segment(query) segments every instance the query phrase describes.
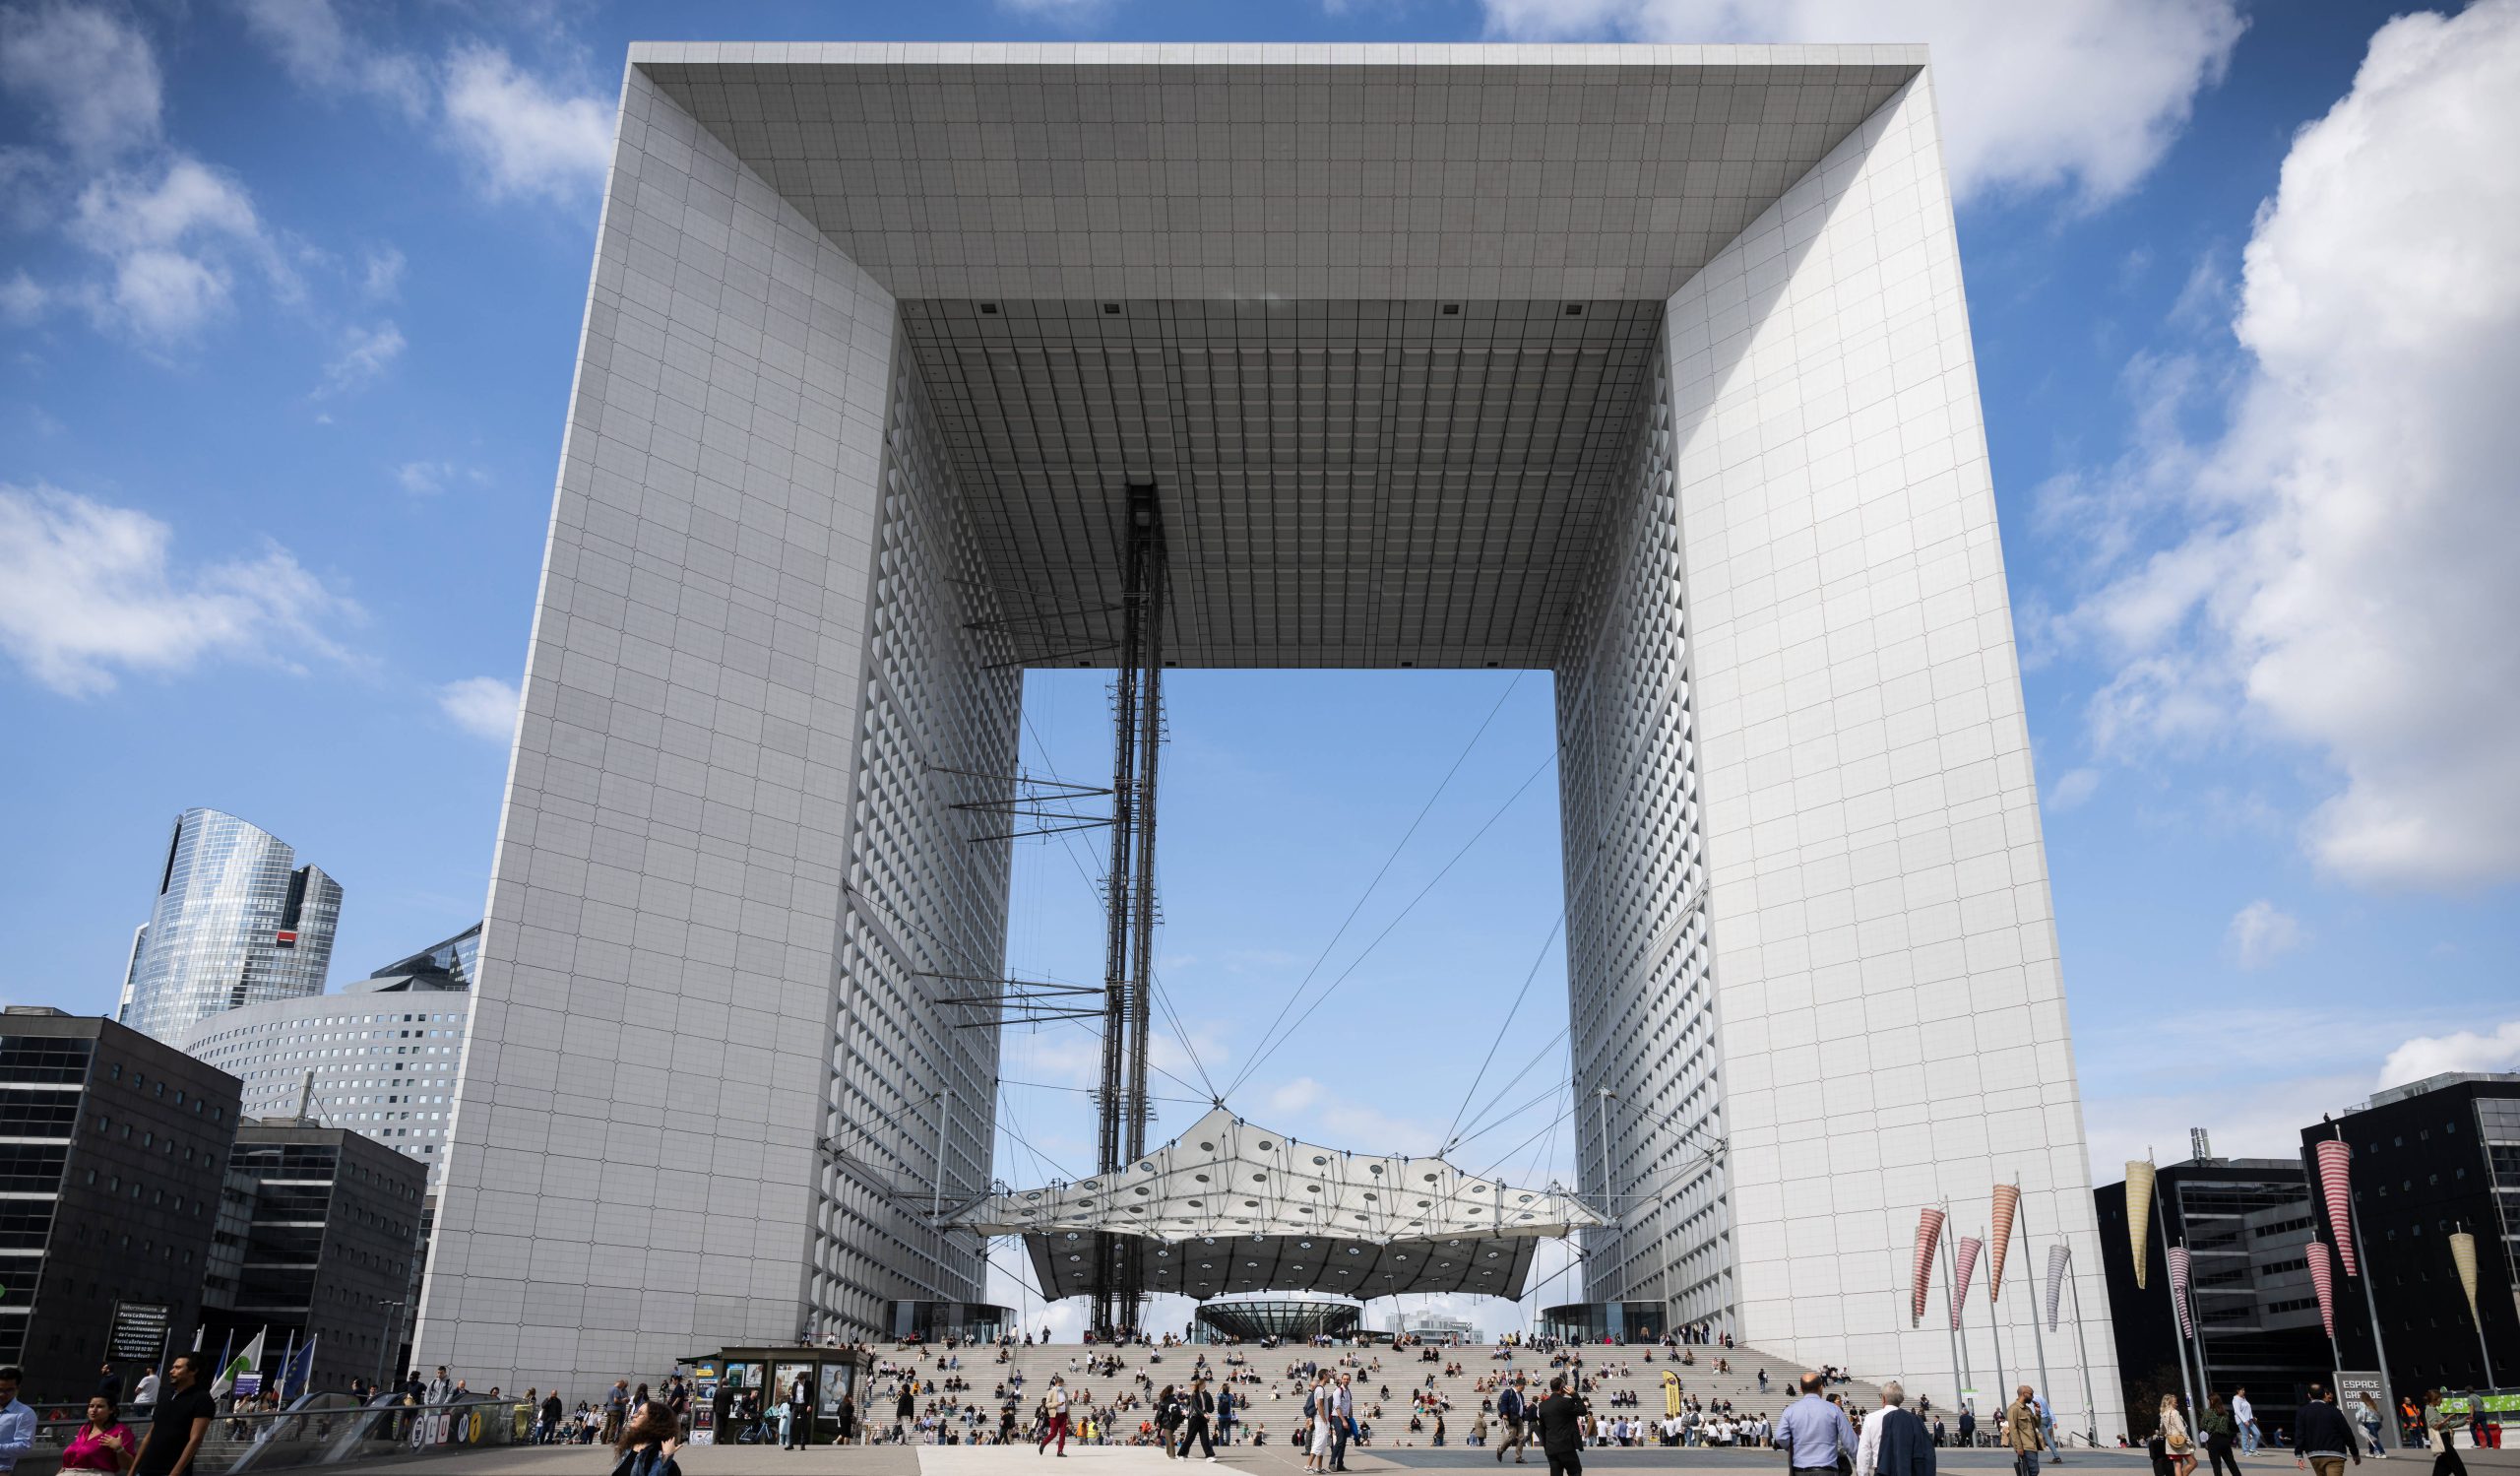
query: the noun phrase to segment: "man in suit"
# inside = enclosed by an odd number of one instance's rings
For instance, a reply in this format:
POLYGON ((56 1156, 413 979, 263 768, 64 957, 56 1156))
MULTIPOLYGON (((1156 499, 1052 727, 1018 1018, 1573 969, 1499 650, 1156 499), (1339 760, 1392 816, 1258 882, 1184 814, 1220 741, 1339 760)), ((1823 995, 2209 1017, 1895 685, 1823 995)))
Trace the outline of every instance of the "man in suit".
POLYGON ((1904 1387, 1894 1380, 1881 1386, 1882 1407, 1867 1420, 1861 1432, 1855 1463, 1855 1476, 1935 1476, 1934 1438, 1921 1417, 1904 1408, 1904 1387))

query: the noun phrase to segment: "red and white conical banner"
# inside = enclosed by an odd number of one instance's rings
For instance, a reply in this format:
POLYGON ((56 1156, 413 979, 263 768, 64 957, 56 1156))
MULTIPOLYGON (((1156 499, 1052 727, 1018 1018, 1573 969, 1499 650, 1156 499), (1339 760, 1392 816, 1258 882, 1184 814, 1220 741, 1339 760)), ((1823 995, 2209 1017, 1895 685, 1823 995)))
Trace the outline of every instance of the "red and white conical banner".
POLYGON ((1974 1267, 1984 1244, 1979 1238, 1963 1236, 1956 1242, 1956 1271, 1950 1299, 1951 1328, 1958 1329, 1962 1324, 1962 1314, 1974 1267))
POLYGON ((2190 1260, 2188 1252, 2183 1246, 2170 1248, 2168 1251, 2172 1297, 2181 1338, 2192 1336, 2192 1322, 2188 1293, 2190 1281, 2190 1260))
POLYGON ((2149 1223, 2155 1187, 2155 1166, 2148 1161, 2129 1160, 2125 1165, 2125 1202, 2133 1271, 2138 1289, 2148 1288, 2148 1260, 2149 1223))
POLYGON ((1937 1208, 1928 1207, 1922 1210, 1917 1232, 1912 1282, 1912 1326, 1920 1325, 1924 1309, 1933 1256, 1938 1246, 1939 1234, 1945 1219, 1944 1212, 1937 1208))
POLYGON ((1993 1186, 1988 1291, 1990 1303, 1999 1301, 2005 1260, 2021 1195, 2019 1187, 2008 1183, 1993 1186))
POLYGON ((2056 1331, 2059 1324, 2060 1301, 2070 1256, 2068 1247, 2061 1241, 2052 1245, 2048 1253, 2046 1286, 2046 1309, 2048 1331, 2056 1331))
POLYGON ((2335 1335, 2335 1275, 2328 1245, 2314 1238, 2304 1247, 2308 1270, 2325 1331, 2332 1340, 2335 1335))
POLYGON ((2359 1266, 2351 1227, 2350 1145, 2332 1138, 2316 1142, 2315 1149, 2328 1219, 2338 1254, 2347 1276, 2359 1276, 2359 1266))
POLYGON ((2449 1238, 2451 1253, 2471 1311, 2472 1322, 2478 1318, 2479 1263, 2477 1242, 2473 1234, 2464 1230, 2452 1234, 2449 1238))

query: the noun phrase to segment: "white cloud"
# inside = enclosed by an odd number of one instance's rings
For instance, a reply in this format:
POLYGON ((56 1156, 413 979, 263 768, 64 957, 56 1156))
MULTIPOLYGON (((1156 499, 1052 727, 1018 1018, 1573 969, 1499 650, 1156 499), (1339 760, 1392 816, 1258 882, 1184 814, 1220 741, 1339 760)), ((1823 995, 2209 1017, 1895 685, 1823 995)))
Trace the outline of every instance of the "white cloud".
POLYGON ((1996 4, 1979 0, 1484 0, 1488 28, 1496 33, 1524 37, 1624 38, 1669 42, 1927 42, 1931 48, 1935 97, 1955 188, 1963 197, 2003 190, 2070 187, 2088 204, 2123 195, 2154 166, 2188 119, 2197 94, 2220 79, 2244 25, 2236 0, 2046 0, 2030 4, 1996 4))
POLYGON ((597 96, 565 96, 537 78, 518 69, 505 51, 477 45, 456 52, 448 64, 444 95, 445 113, 456 143, 482 170, 490 193, 497 197, 537 196, 567 200, 599 188, 610 160, 615 107, 597 96))
POLYGON ((80 162, 95 163, 156 140, 160 126, 162 85, 154 51, 144 35, 106 7, 51 2, 0 13, 0 86, 25 99, 43 120, 50 134, 80 162))
POLYGON ((2049 809, 2058 812, 2070 810, 2088 802, 2098 788, 2102 778, 2101 771, 2091 766, 2072 768, 2059 776, 2048 788, 2047 802, 2049 809))
POLYGON ((181 155, 169 157, 162 168, 138 173, 113 171, 93 179, 80 194, 71 229, 74 239, 111 264, 111 281, 88 293, 91 309, 100 324, 122 328, 153 347, 169 348, 182 342, 230 308, 234 257, 244 256, 260 264, 284 294, 294 294, 294 279, 266 238, 248 192, 228 174, 181 155))
POLYGON ((391 102, 410 117, 423 116, 429 104, 429 88, 423 69, 408 55, 369 46, 348 32, 332 0, 239 0, 248 32, 275 55, 299 83, 324 90, 365 93, 391 102))
POLYGON ((37 283, 21 268, 6 283, 0 283, 0 318, 14 324, 23 325, 39 319, 49 306, 52 294, 48 289, 37 283))
POLYGON ((2520 1070, 2520 1019, 2503 1023, 2487 1036, 2465 1031, 2438 1036, 2411 1038, 2389 1054, 2374 1083, 2375 1089, 2412 1083, 2443 1072, 2488 1072, 2520 1070))
POLYGON ((1272 1088, 1266 1095, 1267 1108, 1276 1118, 1270 1124, 1280 1129, 1303 1132, 1313 1140, 1374 1153, 1411 1154, 1434 1153, 1441 1145, 1440 1130, 1413 1120, 1395 1117, 1344 1094, 1308 1076, 1298 1076, 1272 1088))
POLYGON ((369 251, 365 256, 361 290, 371 299, 386 300, 397 296, 407 260, 400 249, 389 246, 369 251))
POLYGON ((2259 969, 2300 946, 2304 937, 2299 921, 2263 898, 2246 904, 2230 920, 2226 939, 2241 969, 2259 969))
POLYGON ((357 606, 328 590, 284 548, 270 544, 259 557, 181 567, 171 557, 172 530, 144 511, 110 506, 48 486, 0 485, 0 646, 37 681, 67 695, 89 695, 112 689, 118 671, 181 672, 216 656, 241 656, 292 666, 295 655, 343 656, 326 629, 357 616, 357 606))
POLYGON ((352 329, 346 334, 344 353, 326 367, 323 383, 316 392, 319 397, 354 389, 383 374, 401 354, 407 344, 397 325, 388 319, 369 329, 352 329))
POLYGON ((2138 491, 2106 511, 2134 546, 2066 622, 2114 652, 2118 670, 2093 704, 2094 746, 2107 753, 2160 738, 2269 738, 2305 744, 2330 760, 2338 783, 2302 831, 2306 850, 2328 871, 2366 886, 2462 888, 2520 875, 2520 658, 2505 633, 2520 622, 2520 498, 2510 494, 2520 440, 2508 389, 2520 380, 2520 277, 2506 263, 2520 230, 2520 172, 2509 168, 2509 140, 2520 135, 2520 3, 2490 0, 2453 16, 2411 14, 2379 29, 2348 96, 2298 136, 2245 252, 2234 332, 2246 356, 2219 441, 2139 452, 2138 491), (2176 533, 2144 539, 2153 518, 2174 518, 2176 533))
POLYGON ((438 689, 437 700, 442 713, 469 734, 499 743, 514 739, 520 702, 519 688, 513 683, 489 676, 475 676, 448 683, 438 689))
POLYGON ((2386 1050, 2371 1035, 2369 1010, 2359 1006, 2296 1007, 2282 1032, 2264 1029, 2264 1011, 2242 1007, 2187 1009, 2131 1028, 2080 1034, 2076 1046, 2085 1088, 2084 1113, 2094 1183, 2116 1182, 2126 1159, 2152 1156, 2165 1163, 2187 1157, 2188 1128, 2205 1127, 2219 1157, 2297 1157, 2300 1130, 2359 1104, 2374 1090, 2445 1071, 2520 1069, 2520 1021, 2507 1022, 2484 1036, 2447 1027, 2469 1011, 2419 1006, 2399 1027, 2436 1030, 2386 1050))

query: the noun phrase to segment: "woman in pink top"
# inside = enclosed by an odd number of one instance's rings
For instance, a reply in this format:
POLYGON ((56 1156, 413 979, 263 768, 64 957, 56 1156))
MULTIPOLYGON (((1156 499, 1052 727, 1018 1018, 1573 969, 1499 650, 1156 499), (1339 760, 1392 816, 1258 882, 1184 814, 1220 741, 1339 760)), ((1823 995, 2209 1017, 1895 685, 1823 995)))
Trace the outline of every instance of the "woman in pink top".
POLYGON ((62 1470, 89 1470, 123 1476, 131 1469, 137 1445, 131 1431, 118 1421, 115 1403, 100 1394, 90 1399, 87 1408, 87 1421, 66 1448, 59 1463, 62 1470))

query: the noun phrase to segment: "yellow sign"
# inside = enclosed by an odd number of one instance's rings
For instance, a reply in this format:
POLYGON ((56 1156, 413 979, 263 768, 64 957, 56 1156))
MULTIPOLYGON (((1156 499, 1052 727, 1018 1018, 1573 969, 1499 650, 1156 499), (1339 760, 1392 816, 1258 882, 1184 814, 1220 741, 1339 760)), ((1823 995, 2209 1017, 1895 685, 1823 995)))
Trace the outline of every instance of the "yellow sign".
POLYGON ((1681 1413, 1681 1380, 1674 1371, 1666 1370, 1663 1375, 1663 1389, 1665 1397, 1667 1416, 1675 1417, 1681 1413))

